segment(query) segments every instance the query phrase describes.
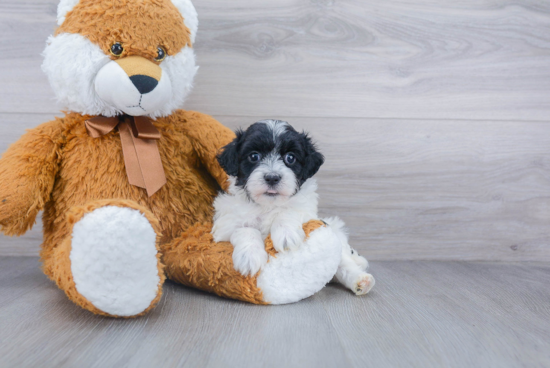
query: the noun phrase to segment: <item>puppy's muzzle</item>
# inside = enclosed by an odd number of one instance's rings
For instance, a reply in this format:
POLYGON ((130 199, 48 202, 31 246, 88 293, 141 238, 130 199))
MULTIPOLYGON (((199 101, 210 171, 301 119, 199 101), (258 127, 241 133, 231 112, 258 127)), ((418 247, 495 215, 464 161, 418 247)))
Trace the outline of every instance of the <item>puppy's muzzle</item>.
POLYGON ((115 61, 122 68, 138 91, 142 94, 147 94, 154 90, 157 86, 162 76, 162 69, 156 64, 140 56, 132 56, 121 59, 115 61))

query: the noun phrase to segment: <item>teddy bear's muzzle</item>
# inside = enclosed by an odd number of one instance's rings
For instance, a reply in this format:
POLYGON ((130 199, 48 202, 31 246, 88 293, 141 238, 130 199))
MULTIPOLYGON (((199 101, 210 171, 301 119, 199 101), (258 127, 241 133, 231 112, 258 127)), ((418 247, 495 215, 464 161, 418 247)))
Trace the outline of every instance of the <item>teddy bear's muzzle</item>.
POLYGON ((139 56, 131 56, 110 62, 100 69, 96 77, 95 84, 95 88, 96 92, 101 99, 123 113, 133 116, 139 116, 150 115, 161 108, 170 100, 172 89, 171 83, 167 74, 163 72, 162 68, 151 61, 139 56))

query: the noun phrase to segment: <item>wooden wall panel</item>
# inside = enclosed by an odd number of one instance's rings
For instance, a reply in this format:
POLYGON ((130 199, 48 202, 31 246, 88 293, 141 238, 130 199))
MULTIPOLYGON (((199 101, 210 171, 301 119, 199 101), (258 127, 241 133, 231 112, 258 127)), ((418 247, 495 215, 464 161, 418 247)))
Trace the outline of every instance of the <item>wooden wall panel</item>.
MULTIPOLYGON (((327 159, 318 175, 321 210, 323 216, 339 215, 349 225, 352 245, 371 259, 504 260, 550 260, 550 137, 548 124, 536 122, 468 121, 432 121, 373 119, 297 118, 274 116, 287 120, 297 128, 309 130, 327 159)), ((5 135, 0 142, 2 151, 23 129, 53 117, 47 114, 10 115, 0 114, 0 127, 4 131, 18 124, 17 132, 5 135)), ((38 251, 39 227, 24 237, 16 240, 0 236, 0 254, 32 255, 38 251)), ((246 126, 261 118, 217 116, 220 121, 233 129, 246 126)))
MULTIPOLYGON (((550 190, 550 137, 550 3, 534 0, 492 0, 448 2, 437 0, 406 1, 344 0, 279 0, 271 2, 195 0, 201 23, 195 51, 201 68, 186 108, 212 114, 229 126, 247 125, 260 118, 278 117, 311 131, 328 158, 319 175, 322 213, 341 215, 349 225, 353 244, 372 259, 550 260, 550 190)), ((0 0, 0 129, 0 148, 2 152, 27 129, 52 118, 59 110, 40 66, 45 40, 54 29, 57 0, 0 0)), ((0 238, 0 254, 36 254, 40 237, 39 226, 22 239, 0 238)))
MULTIPOLYGON (((268 2, 196 0, 201 24, 196 46, 198 61, 201 67, 188 107, 218 115, 250 116, 279 114, 287 116, 456 119, 547 120, 550 110, 550 3, 532 0, 513 1, 495 0, 449 2, 428 0, 416 1, 338 0, 281 0, 268 2)), ((0 112, 56 112, 47 83, 39 68, 41 61, 40 54, 54 25, 56 0, 2 0, 0 4, 0 112)))

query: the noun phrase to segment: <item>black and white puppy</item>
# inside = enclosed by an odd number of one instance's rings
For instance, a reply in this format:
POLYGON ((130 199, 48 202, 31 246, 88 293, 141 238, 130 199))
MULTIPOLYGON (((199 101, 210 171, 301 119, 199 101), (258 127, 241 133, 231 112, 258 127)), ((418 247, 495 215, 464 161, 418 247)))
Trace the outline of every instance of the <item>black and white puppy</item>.
MULTIPOLYGON (((238 130, 236 139, 224 148, 217 160, 230 178, 229 192, 220 194, 214 202, 215 213, 212 233, 216 241, 230 241, 234 248, 233 259, 235 269, 244 275, 254 275, 268 262, 268 255, 264 247, 264 240, 270 233, 275 249, 279 252, 286 252, 297 248, 304 242, 305 236, 302 225, 310 220, 318 219, 318 200, 316 180, 312 178, 324 162, 324 157, 318 151, 307 134, 298 132, 285 122, 277 120, 264 120, 251 125, 246 131, 238 130)), ((367 293, 374 285, 374 278, 367 273, 368 261, 349 246, 343 223, 339 218, 323 219, 337 234, 342 244, 343 254, 335 279, 359 295, 367 293)))

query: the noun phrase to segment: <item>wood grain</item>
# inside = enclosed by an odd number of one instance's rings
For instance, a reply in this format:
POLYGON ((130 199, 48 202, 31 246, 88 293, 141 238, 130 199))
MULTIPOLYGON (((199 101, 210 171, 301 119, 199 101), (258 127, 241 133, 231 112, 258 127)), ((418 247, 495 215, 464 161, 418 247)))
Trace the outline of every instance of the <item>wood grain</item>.
POLYGON ((0 366, 5 367, 151 367, 155 366, 170 367, 366 367, 460 367, 473 366, 496 367, 542 367, 550 365, 550 293, 547 286, 550 281, 550 265, 541 263, 506 264, 459 262, 373 262, 371 270, 378 283, 368 296, 357 297, 337 285, 330 285, 312 298, 288 306, 256 306, 223 299, 171 283, 165 285, 165 294, 159 306, 144 318, 119 320, 94 316, 73 304, 40 271, 35 257, 9 257, 0 259, 0 366))
MULTIPOLYGON (((277 115, 275 117, 291 122, 296 128, 309 131, 326 157, 326 162, 317 176, 320 196, 320 213, 324 216, 339 215, 350 228, 351 244, 370 259, 509 260, 550 260, 550 125, 546 123, 489 121, 432 121, 385 119, 292 118, 277 115)), ((257 119, 226 117, 217 117, 229 127, 246 126, 257 119)))
MULTIPOLYGON (((198 62, 201 66, 194 93, 187 104, 187 108, 218 115, 250 116, 265 115, 340 117, 532 120, 548 121, 550 107, 550 3, 532 0, 494 0, 450 2, 427 0, 418 1, 334 0, 280 0, 267 3, 248 0, 228 1, 202 0, 196 2, 201 24, 196 45, 198 62)), ((47 37, 53 30, 57 0, 1 0, 0 9, 0 112, 57 112, 45 77, 40 69, 42 51, 47 37)))
MULTIPOLYGON (((352 245, 371 260, 405 260, 410 259, 467 260, 550 261, 550 134, 550 124, 536 122, 470 121, 428 121, 385 119, 292 118, 283 116, 274 116, 288 121, 298 129, 309 131, 326 157, 326 162, 317 176, 320 188, 320 213, 324 216, 339 216, 349 225, 352 245)), ((0 137, 0 147, 2 151, 27 128, 52 118, 52 114, 0 114, 0 129, 10 132, 0 137)), ((0 255, 37 255, 41 237, 39 226, 20 239, 0 238, 0 255)), ((216 116, 222 123, 233 129, 245 127, 261 118, 216 116)))
MULTIPOLYGON (((352 244, 371 259, 550 260, 550 223, 548 119, 550 104, 550 5, 536 0, 471 0, 455 3, 432 1, 286 0, 258 3, 247 0, 224 2, 204 0, 195 2, 202 22, 196 49, 201 69, 188 108, 213 114, 229 126, 246 125, 261 118, 278 117, 309 130, 318 141, 328 160, 319 175, 322 215, 340 215, 350 227, 352 244)), ((40 68, 40 53, 54 26, 57 0, 0 0, 0 100, 1 152, 25 130, 58 114, 53 95, 40 68)), ((39 226, 18 240, 0 237, 0 255, 36 255, 41 236, 39 226)))

